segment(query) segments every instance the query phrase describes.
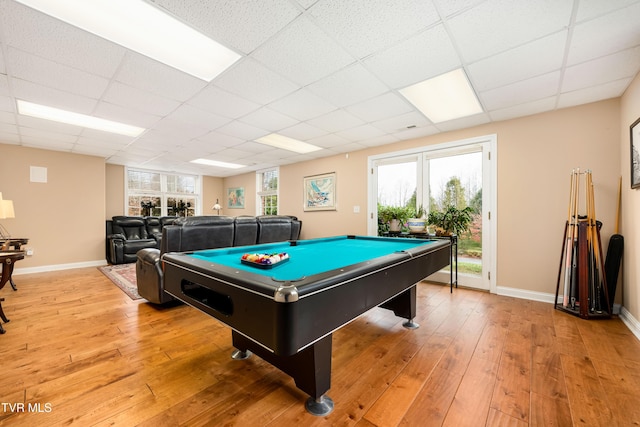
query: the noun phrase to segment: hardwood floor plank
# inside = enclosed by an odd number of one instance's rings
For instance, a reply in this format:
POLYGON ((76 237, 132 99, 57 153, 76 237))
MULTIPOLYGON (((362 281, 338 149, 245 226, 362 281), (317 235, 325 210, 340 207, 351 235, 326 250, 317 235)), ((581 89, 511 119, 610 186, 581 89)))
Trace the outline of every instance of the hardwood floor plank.
POLYGON ((2 289, 3 307, 11 320, 0 340, 0 355, 3 365, 0 387, 0 426, 90 425, 95 426, 229 425, 282 426, 377 426, 454 425, 521 426, 638 425, 640 412, 640 342, 617 317, 604 321, 588 321, 554 310, 551 304, 517 299, 459 288, 450 293, 449 287, 425 282, 418 285, 418 330, 407 331, 389 310, 374 309, 333 333, 332 386, 328 393, 337 405, 330 415, 316 418, 304 410, 305 394, 296 388, 292 378, 255 356, 243 361, 232 360, 231 329, 214 319, 186 305, 160 307, 129 298, 95 268, 17 276, 18 290, 2 289))

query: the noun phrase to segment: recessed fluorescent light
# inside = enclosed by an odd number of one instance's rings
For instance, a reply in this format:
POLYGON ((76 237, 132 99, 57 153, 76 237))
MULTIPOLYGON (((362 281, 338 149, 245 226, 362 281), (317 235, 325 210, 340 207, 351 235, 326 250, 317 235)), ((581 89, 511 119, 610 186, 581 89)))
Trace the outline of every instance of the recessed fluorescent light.
POLYGON ((88 0, 17 0, 21 3, 72 25, 111 41, 206 81, 210 81, 239 59, 241 56, 174 18, 160 9, 142 0, 110 0, 106 1, 88 0))
POLYGON ((197 160, 192 160, 191 163, 203 164, 204 165, 213 166, 232 169, 236 169, 245 167, 245 165, 224 162, 206 159, 195 159, 197 160))
POLYGON ((307 153, 321 150, 322 148, 298 140, 274 133, 255 140, 256 142, 291 151, 299 153, 307 153))
POLYGON ((134 137, 139 136, 146 129, 138 127, 108 120, 55 108, 20 100, 16 100, 19 114, 49 120, 65 123, 82 127, 94 129, 134 137))
POLYGON ((458 69, 399 90, 401 94, 414 105, 434 123, 437 123, 481 113, 483 110, 463 70, 458 69))

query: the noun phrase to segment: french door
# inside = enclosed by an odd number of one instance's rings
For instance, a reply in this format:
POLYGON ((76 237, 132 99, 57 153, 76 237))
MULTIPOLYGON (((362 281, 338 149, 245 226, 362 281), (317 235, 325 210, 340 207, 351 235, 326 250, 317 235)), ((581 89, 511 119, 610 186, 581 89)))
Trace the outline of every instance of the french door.
MULTIPOLYGON (((432 210, 442 210, 451 205, 461 208, 471 206, 475 211, 470 231, 458 236, 458 285, 495 292, 495 248, 496 234, 495 225, 497 216, 495 195, 496 169, 496 135, 482 137, 374 156, 369 157, 369 173, 368 234, 379 235, 378 206, 391 206, 415 208, 421 206, 428 212, 432 210)), ((431 275, 430 280, 448 283, 450 275, 448 268, 431 275)))

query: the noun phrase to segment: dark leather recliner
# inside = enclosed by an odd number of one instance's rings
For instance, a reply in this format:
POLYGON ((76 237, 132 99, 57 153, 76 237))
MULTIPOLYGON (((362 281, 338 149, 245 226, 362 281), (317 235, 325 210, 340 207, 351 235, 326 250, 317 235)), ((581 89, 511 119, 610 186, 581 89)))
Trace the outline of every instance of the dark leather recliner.
POLYGON ((109 224, 106 238, 107 248, 107 260, 113 264, 131 263, 136 261, 136 255, 139 250, 146 248, 156 248, 158 244, 156 239, 148 234, 145 219, 140 217, 118 216, 114 216, 109 224))
POLYGON ((178 218, 175 216, 165 216, 161 217, 144 217, 145 221, 147 230, 147 234, 155 239, 158 243, 161 241, 162 233, 162 229, 167 225, 171 225, 178 218))
POLYGON ((136 265, 136 273, 138 292, 142 297, 154 303, 162 304, 175 299, 164 292, 163 273, 161 262, 161 255, 168 252, 180 252, 233 246, 235 231, 235 223, 234 218, 225 216, 199 216, 195 217, 180 218, 171 225, 164 227, 162 236, 160 249, 144 249, 138 253, 136 265))
POLYGON ((164 292, 163 272, 161 258, 164 253, 171 252, 182 252, 236 246, 242 246, 299 239, 302 224, 296 217, 284 216, 265 216, 255 217, 243 216, 235 218, 223 216, 204 216, 198 217, 179 218, 171 225, 164 227, 160 249, 144 249, 139 252, 137 257, 136 272, 138 292, 142 297, 153 303, 162 304, 172 301, 173 297, 164 292))

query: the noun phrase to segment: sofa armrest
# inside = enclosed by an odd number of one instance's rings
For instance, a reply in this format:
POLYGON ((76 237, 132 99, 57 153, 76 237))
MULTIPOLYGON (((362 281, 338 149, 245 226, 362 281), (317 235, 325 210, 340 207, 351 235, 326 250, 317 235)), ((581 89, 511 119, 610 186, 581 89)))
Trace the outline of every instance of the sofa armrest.
POLYGON ((175 299, 167 294, 164 290, 163 273, 161 259, 160 250, 152 248, 138 250, 136 264, 136 278, 138 290, 140 296, 155 304, 164 304, 175 299))

